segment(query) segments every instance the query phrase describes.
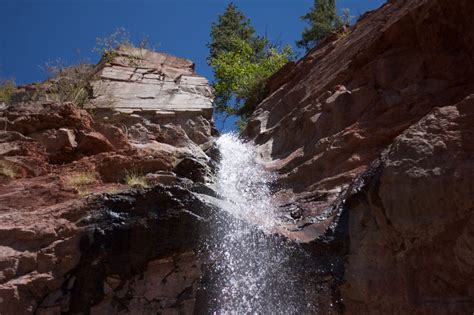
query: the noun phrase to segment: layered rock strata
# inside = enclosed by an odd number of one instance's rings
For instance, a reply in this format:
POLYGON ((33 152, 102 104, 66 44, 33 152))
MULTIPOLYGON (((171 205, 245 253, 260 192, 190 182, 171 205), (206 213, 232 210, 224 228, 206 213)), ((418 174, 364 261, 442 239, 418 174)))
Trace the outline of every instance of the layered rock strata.
POLYGON ((194 71, 194 63, 188 60, 165 54, 134 47, 120 47, 108 60, 104 60, 99 66, 98 79, 92 82, 93 94, 92 104, 95 108, 110 107, 122 112, 145 111, 156 111, 161 114, 173 116, 186 111, 200 112, 210 120, 212 113, 212 92, 205 77, 196 75, 194 71))

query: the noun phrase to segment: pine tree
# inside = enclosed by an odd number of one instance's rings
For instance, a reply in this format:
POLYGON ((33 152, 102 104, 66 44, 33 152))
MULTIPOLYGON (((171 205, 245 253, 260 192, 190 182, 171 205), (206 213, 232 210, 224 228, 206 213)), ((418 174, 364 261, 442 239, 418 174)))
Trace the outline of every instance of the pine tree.
POLYGON ((255 34, 255 29, 251 26, 250 21, 243 13, 239 12, 234 4, 230 2, 223 15, 218 16, 218 22, 212 23, 210 37, 208 62, 214 73, 214 81, 212 85, 214 89, 214 107, 216 112, 228 115, 237 115, 244 119, 262 99, 265 95, 265 87, 267 79, 284 65, 294 54, 289 46, 281 48, 273 46, 268 39, 255 34))
POLYGON ((302 20, 306 21, 310 24, 309 27, 305 28, 302 34, 302 38, 296 43, 298 47, 309 49, 317 45, 322 40, 330 34, 342 26, 341 18, 336 14, 336 5, 335 0, 315 0, 314 4, 310 12, 301 17, 302 20))
POLYGON ((255 30, 251 25, 249 19, 242 14, 231 1, 227 7, 223 15, 220 15, 217 23, 213 21, 211 28, 211 42, 207 44, 210 51, 208 58, 208 63, 211 64, 212 59, 215 59, 220 53, 232 51, 236 49, 234 45, 235 41, 233 39, 237 38, 245 42, 250 43, 255 40, 255 30))

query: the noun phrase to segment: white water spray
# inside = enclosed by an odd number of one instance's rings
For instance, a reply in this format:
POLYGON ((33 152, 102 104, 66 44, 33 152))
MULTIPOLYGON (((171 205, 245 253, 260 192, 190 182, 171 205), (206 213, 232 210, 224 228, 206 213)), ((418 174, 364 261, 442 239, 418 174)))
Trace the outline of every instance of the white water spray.
POLYGON ((256 154, 253 146, 248 143, 243 143, 235 134, 225 134, 218 139, 217 144, 220 150, 221 156, 221 161, 218 173, 217 187, 217 191, 228 203, 224 210, 228 211, 235 217, 256 223, 262 229, 268 232, 275 224, 277 224, 269 188, 269 184, 273 181, 273 175, 265 170, 262 166, 256 163, 256 154))
POLYGON ((315 311, 305 300, 305 292, 300 292, 303 286, 298 285, 300 274, 295 272, 293 256, 297 250, 296 245, 291 245, 284 239, 270 233, 279 221, 276 216, 269 185, 275 177, 255 161, 256 155, 254 147, 250 144, 244 143, 234 134, 225 134, 220 137, 217 142, 221 155, 221 160, 217 178, 217 192, 224 201, 216 222, 213 226, 208 246, 213 263, 211 281, 214 287, 213 308, 214 314, 292 314, 315 311))

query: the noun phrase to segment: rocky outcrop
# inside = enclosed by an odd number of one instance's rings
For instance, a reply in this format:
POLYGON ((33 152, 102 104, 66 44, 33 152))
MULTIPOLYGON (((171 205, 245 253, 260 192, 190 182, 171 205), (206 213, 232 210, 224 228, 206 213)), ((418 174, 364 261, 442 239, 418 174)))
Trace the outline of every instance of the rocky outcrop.
POLYGON ((194 308, 198 281, 202 274, 202 260, 197 258, 201 233, 213 208, 199 199, 192 191, 213 191, 199 189, 208 179, 214 165, 213 128, 210 89, 204 79, 195 75, 192 62, 163 54, 140 50, 140 58, 131 57, 137 50, 119 50, 113 60, 104 60, 97 66, 74 67, 43 83, 21 87, 17 90, 9 107, 1 111, 0 152, 0 314, 119 313, 190 313, 194 308), (87 90, 91 93, 82 109, 77 104, 62 101, 62 97, 79 94, 87 90), (98 103, 105 100, 112 100, 117 106, 104 108, 98 103), (117 77, 128 71, 135 73, 129 80, 117 77), (155 93, 149 99, 140 93, 155 93))
POLYGON ((99 64, 97 71, 90 85, 92 95, 89 106, 93 108, 96 113, 104 117, 116 120, 117 113, 125 113, 132 114, 137 112, 153 121, 158 121, 162 124, 173 123, 180 125, 194 142, 201 144, 211 136, 211 127, 209 122, 212 118, 212 92, 206 78, 196 75, 193 63, 189 60, 175 57, 167 54, 150 51, 146 49, 122 46, 99 64), (110 110, 114 113, 115 117, 110 117, 110 110))
POLYGON ((278 173, 277 185, 282 214, 289 219, 284 234, 322 249, 321 256, 331 248, 349 246, 347 250, 334 251, 330 254, 348 259, 342 272, 343 280, 334 282, 342 291, 343 302, 348 313, 464 313, 472 310, 473 293, 472 252, 468 243, 472 241, 473 186, 472 131, 472 103, 474 67, 474 26, 471 21, 474 5, 471 1, 421 0, 390 1, 376 11, 365 14, 351 29, 328 38, 298 62, 286 66, 268 82, 269 95, 258 107, 250 119, 246 134, 258 145, 262 164, 278 173))
POLYGON ((345 205, 350 213, 350 253, 347 265, 347 283, 343 286, 346 308, 355 313, 365 313, 370 311, 432 314, 443 313, 470 313, 474 306, 473 283, 474 250, 471 246, 474 234, 474 203, 473 199, 474 157, 474 94, 456 104, 435 109, 401 134, 393 142, 370 167, 368 171, 355 186, 345 205))
POLYGON ((118 111, 128 112, 149 110, 173 116, 179 111, 193 111, 202 112, 207 118, 211 118, 212 112, 212 93, 207 80, 203 77, 196 75, 194 71, 194 64, 190 61, 162 53, 154 52, 145 49, 123 46, 118 49, 109 60, 104 60, 98 73, 98 80, 92 81, 93 94, 92 105, 97 108, 106 107, 112 107, 118 111))

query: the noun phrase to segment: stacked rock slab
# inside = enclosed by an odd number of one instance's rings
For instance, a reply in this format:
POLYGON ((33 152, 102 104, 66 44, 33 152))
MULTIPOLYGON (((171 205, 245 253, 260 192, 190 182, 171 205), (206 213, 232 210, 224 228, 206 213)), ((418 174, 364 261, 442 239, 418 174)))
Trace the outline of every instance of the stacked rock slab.
POLYGON ((191 61, 166 54, 133 47, 121 47, 107 60, 103 59, 97 81, 92 82, 93 94, 92 106, 96 108, 112 108, 118 111, 128 113, 148 111, 152 111, 159 115, 169 117, 191 112, 200 114, 210 120, 212 113, 212 93, 206 78, 195 74, 194 65, 191 61))
MULTIPOLYGON (((213 94, 206 78, 195 74, 194 63, 189 60, 162 53, 152 51, 141 48, 122 46, 108 56, 103 58, 96 68, 95 73, 90 83, 92 98, 87 106, 93 109, 97 119, 123 125, 128 129, 135 116, 146 120, 142 125, 150 123, 162 126, 170 125, 179 126, 194 143, 201 145, 208 142, 213 132, 212 115, 212 108, 213 94)), ((144 136, 139 136, 140 142, 142 142, 144 136)), ((145 141, 149 141, 148 137, 145 141)))

